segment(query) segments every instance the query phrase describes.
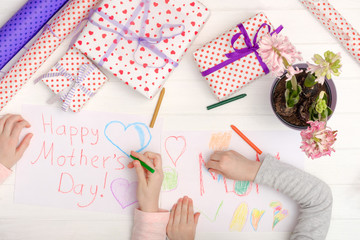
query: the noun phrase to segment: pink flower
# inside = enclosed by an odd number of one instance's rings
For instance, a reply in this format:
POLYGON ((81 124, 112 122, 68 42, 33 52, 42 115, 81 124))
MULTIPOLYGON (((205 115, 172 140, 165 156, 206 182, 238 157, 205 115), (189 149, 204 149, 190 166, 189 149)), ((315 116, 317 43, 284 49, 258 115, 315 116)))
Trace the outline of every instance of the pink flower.
POLYGON ((294 68, 293 66, 289 66, 287 69, 286 77, 287 77, 286 81, 287 81, 291 80, 293 76, 302 72, 303 71, 298 68, 299 67, 294 68))
POLYGON ((318 158, 325 155, 329 155, 330 157, 332 151, 335 152, 332 146, 336 140, 337 132, 332 130, 326 126, 326 122, 322 121, 309 121, 310 126, 306 130, 302 130, 300 134, 302 138, 302 145, 300 148, 305 152, 307 156, 313 159, 318 158))
POLYGON ((295 48, 290 42, 286 36, 281 35, 274 33, 273 35, 267 34, 262 37, 259 43, 259 48, 258 52, 263 60, 268 66, 273 73, 278 76, 281 76, 289 65, 292 65, 297 59, 302 60, 300 53, 301 52, 297 52, 295 48))

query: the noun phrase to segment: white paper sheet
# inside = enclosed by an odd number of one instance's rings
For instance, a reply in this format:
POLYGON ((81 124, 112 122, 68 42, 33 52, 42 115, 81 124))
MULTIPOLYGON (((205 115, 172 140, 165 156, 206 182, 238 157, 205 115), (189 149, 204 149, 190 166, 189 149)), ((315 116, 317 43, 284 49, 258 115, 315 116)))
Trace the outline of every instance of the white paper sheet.
POLYGON ((128 156, 131 150, 140 152, 149 151, 160 152, 161 121, 157 121, 156 128, 150 129, 146 126, 151 120, 144 117, 114 114, 99 112, 83 112, 74 114, 57 109, 39 106, 23 106, 23 117, 29 121, 32 126, 27 132, 35 133, 31 143, 23 158, 17 165, 15 193, 15 202, 20 203, 71 208, 132 214, 132 209, 137 205, 136 194, 136 178, 135 171, 127 168, 127 164, 131 161, 128 156))
POLYGON ((131 150, 161 152, 163 160, 164 178, 160 200, 160 207, 170 209, 179 198, 187 195, 194 200, 195 209, 201 213, 197 231, 217 232, 230 231, 292 231, 298 214, 298 207, 291 199, 275 190, 249 182, 242 182, 225 179, 219 175, 213 175, 203 166, 213 151, 220 150, 234 150, 253 160, 259 160, 267 153, 277 156, 280 160, 303 169, 305 156, 299 149, 301 139, 299 133, 294 131, 274 132, 244 131, 245 135, 257 145, 264 153, 258 157, 253 149, 232 130, 221 132, 162 132, 161 121, 157 121, 156 128, 150 130, 147 126, 150 119, 144 117, 95 112, 67 113, 57 109, 37 106, 24 106, 23 117, 33 125, 27 132, 33 132, 34 136, 29 147, 24 156, 17 166, 15 192, 15 202, 20 203, 130 214, 136 205, 136 172, 127 168, 127 164, 130 160, 127 156, 131 150))
MULTIPOLYGON (((204 161, 208 160, 211 153, 216 150, 234 150, 255 161, 257 159, 256 153, 247 143, 231 130, 227 132, 164 132, 162 140, 162 152, 165 177, 161 197, 161 204, 163 208, 170 209, 179 198, 186 195, 193 199, 195 209, 201 213, 198 226, 198 231, 216 232, 231 231, 292 231, 298 214, 298 207, 291 199, 273 189, 248 182, 238 182, 226 179, 221 176, 214 176, 204 167, 204 161), (274 226, 274 220, 278 221, 274 226)), ((245 135, 257 145, 264 153, 259 156, 259 160, 267 153, 277 156, 283 161, 303 169, 304 155, 299 149, 300 137, 299 133, 294 131, 278 132, 244 132, 245 135)))

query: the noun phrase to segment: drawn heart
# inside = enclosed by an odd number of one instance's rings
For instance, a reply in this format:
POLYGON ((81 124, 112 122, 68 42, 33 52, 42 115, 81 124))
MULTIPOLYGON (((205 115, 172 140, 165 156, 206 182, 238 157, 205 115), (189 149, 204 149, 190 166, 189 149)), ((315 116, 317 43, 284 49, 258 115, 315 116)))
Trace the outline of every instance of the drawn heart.
POLYGON ((123 209, 124 209, 136 203, 137 201, 136 195, 137 187, 138 182, 134 182, 130 183, 127 179, 119 178, 114 180, 113 180, 110 186, 111 190, 112 193, 114 197, 123 209))
POLYGON ((177 162, 184 153, 186 150, 186 140, 184 136, 169 136, 165 141, 165 149, 167 154, 173 163, 176 168, 176 166, 177 162))
POLYGON ((106 125, 104 130, 104 134, 108 141, 112 144, 123 153, 130 158, 130 151, 136 149, 135 152, 140 152, 146 148, 147 148, 151 141, 152 137, 151 133, 147 125, 143 123, 137 122, 126 125, 119 121, 111 121, 106 125))

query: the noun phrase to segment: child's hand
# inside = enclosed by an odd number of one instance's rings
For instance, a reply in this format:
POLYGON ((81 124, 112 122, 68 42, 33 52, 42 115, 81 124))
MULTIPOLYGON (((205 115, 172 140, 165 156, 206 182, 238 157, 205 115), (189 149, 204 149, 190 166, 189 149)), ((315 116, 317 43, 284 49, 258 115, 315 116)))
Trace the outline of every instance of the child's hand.
POLYGON ((185 196, 184 198, 180 198, 176 204, 175 203, 171 211, 169 221, 167 227, 167 235, 170 240, 192 240, 195 238, 196 228, 200 214, 201 213, 194 213, 193 207, 193 203, 192 199, 185 196))
POLYGON ((142 167, 139 161, 135 160, 128 165, 129 169, 135 167, 138 179, 137 197, 139 205, 139 210, 146 212, 159 212, 159 197, 162 184, 163 178, 162 162, 161 155, 151 152, 147 152, 143 155, 139 153, 132 151, 131 155, 141 160, 147 164, 156 171, 152 173, 142 167))
POLYGON ((21 142, 22 143, 18 144, 21 131, 25 128, 29 128, 30 124, 19 115, 7 114, 0 119, 0 163, 9 169, 14 166, 21 157, 27 148, 29 144, 32 137, 31 133, 27 134, 21 142))
POLYGON ((216 151, 210 156, 210 160, 206 163, 206 167, 212 172, 223 175, 225 177, 231 179, 243 181, 254 181, 261 164, 260 162, 253 161, 246 158, 242 155, 234 151, 216 151))

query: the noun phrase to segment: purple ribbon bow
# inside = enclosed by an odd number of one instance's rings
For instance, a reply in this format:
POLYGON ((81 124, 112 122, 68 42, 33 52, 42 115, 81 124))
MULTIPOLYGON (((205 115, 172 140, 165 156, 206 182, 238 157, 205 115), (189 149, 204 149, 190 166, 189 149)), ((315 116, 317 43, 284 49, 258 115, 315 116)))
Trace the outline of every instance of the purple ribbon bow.
MULTIPOLYGON (((257 51, 259 48, 257 41, 258 34, 262 27, 267 26, 268 32, 272 31, 271 30, 271 26, 267 23, 263 23, 258 29, 256 33, 252 42, 245 28, 241 22, 238 26, 240 32, 234 35, 231 40, 231 44, 234 51, 226 54, 225 55, 228 59, 222 62, 217 65, 202 72, 201 73, 204 77, 212 73, 217 71, 222 68, 246 56, 251 53, 255 53, 256 56, 261 66, 266 74, 270 72, 266 64, 265 64, 257 51), (236 49, 234 46, 235 43, 242 34, 244 37, 244 41, 247 47, 240 49, 236 49)), ((281 24, 275 31, 271 32, 271 35, 275 33, 279 33, 283 28, 281 24)))
POLYGON ((148 21, 148 16, 150 5, 151 0, 142 0, 140 3, 131 15, 125 25, 121 24, 100 10, 91 12, 99 15, 115 26, 119 29, 119 31, 103 26, 96 22, 92 19, 91 17, 89 21, 94 25, 105 31, 114 33, 118 35, 104 55, 102 57, 99 63, 101 67, 115 49, 117 45, 123 37, 126 41, 132 41, 137 42, 137 46, 134 52, 133 51, 134 60, 138 65, 143 65, 136 60, 135 55, 140 45, 150 50, 158 56, 164 60, 164 64, 159 67, 154 67, 147 64, 146 63, 147 67, 158 68, 164 67, 167 63, 171 63, 174 67, 178 67, 178 63, 170 58, 154 45, 161 43, 164 39, 170 39, 179 35, 185 30, 185 26, 181 24, 163 24, 159 31, 159 37, 155 38, 145 37, 146 23, 147 19, 148 21), (139 35, 138 35, 133 31, 129 29, 130 25, 137 17, 141 12, 143 7, 144 8, 144 13, 142 17, 139 35), (163 28, 175 28, 180 27, 183 29, 178 33, 169 35, 170 36, 163 36, 163 28))
POLYGON ((34 81, 36 83, 45 78, 51 78, 56 77, 63 76, 72 81, 73 83, 71 87, 70 85, 70 90, 66 91, 65 92, 66 89, 62 90, 59 94, 60 98, 64 101, 62 108, 64 111, 68 111, 69 108, 72 100, 75 94, 75 92, 78 88, 83 92, 90 97, 92 97, 95 93, 90 90, 81 84, 93 71, 95 68, 95 66, 91 64, 85 64, 81 65, 78 72, 77 77, 75 77, 71 74, 67 72, 65 68, 60 64, 56 63, 54 67, 56 67, 58 71, 59 72, 53 73, 48 73, 41 76, 34 81))

